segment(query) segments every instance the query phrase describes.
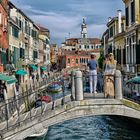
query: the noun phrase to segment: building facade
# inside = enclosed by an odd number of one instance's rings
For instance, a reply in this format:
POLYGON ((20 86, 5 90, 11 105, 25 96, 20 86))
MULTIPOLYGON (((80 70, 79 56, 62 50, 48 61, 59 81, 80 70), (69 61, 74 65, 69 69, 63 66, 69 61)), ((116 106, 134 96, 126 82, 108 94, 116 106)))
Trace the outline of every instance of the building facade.
POLYGON ((58 56, 58 66, 60 70, 64 69, 67 68, 65 69, 72 68, 81 68, 81 69, 86 67, 88 62, 90 60, 91 52, 92 54, 95 53, 97 61, 100 56, 100 52, 101 51, 97 50, 93 52, 87 51, 76 51, 62 50, 61 55, 58 56))
POLYGON ((7 64, 8 60, 6 56, 8 55, 8 50, 7 52, 8 46, 8 0, 1 0, 0 3, 0 72, 3 72, 5 67, 6 67, 6 62, 7 64))
POLYGON ((109 17, 107 25, 107 29, 104 33, 102 37, 102 41, 104 48, 104 55, 111 53, 113 53, 117 62, 118 65, 117 65, 120 70, 122 70, 124 67, 126 63, 125 54, 126 56, 125 43, 125 33, 126 27, 125 20, 125 16, 122 16, 122 14, 121 10, 116 11, 118 12, 118 16, 114 17, 113 18, 109 17))
POLYGON ((125 4, 125 8, 126 24, 125 43, 126 55, 126 72, 129 74, 135 75, 140 73, 139 64, 140 66, 140 54, 139 56, 140 48, 140 1, 138 0, 123 0, 124 4, 125 4))
POLYGON ((39 62, 40 66, 44 66, 48 68, 46 69, 49 70, 50 60, 50 31, 46 28, 39 26, 39 56, 40 64, 39 62))

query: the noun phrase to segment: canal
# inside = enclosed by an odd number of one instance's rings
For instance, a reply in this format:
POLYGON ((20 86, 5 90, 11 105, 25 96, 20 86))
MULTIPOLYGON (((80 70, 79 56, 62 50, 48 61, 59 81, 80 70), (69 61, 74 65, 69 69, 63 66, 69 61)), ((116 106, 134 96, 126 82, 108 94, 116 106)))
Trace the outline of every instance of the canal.
POLYGON ((49 127, 48 133, 44 138, 28 139, 29 140, 140 140, 140 123, 138 126, 138 123, 135 123, 131 120, 126 118, 122 118, 113 116, 114 117, 104 116, 92 116, 90 117, 85 117, 68 121, 49 127))

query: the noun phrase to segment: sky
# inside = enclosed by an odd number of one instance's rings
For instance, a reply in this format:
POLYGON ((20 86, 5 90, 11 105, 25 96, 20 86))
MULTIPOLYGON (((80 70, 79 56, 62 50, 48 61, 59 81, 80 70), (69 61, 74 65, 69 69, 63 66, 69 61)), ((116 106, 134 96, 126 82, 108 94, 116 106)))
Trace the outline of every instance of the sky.
POLYGON ((88 37, 92 38, 93 37, 101 38, 102 34, 106 29, 106 24, 108 20, 108 17, 112 17, 117 16, 117 10, 122 10, 124 14, 124 5, 122 0, 11 0, 11 1, 36 23, 41 25, 49 29, 51 34, 51 43, 55 43, 60 45, 61 43, 65 41, 65 39, 71 37, 75 37, 79 38, 80 36, 81 29, 81 25, 83 17, 86 19, 88 33, 88 37))

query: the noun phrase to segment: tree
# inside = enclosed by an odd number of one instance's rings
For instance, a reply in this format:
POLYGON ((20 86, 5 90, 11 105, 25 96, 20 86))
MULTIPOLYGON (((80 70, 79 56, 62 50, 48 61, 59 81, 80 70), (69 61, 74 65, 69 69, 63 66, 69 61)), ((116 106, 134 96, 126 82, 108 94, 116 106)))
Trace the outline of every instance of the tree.
POLYGON ((101 50, 99 59, 98 60, 98 64, 100 69, 103 69, 103 67, 104 55, 103 50, 101 50))

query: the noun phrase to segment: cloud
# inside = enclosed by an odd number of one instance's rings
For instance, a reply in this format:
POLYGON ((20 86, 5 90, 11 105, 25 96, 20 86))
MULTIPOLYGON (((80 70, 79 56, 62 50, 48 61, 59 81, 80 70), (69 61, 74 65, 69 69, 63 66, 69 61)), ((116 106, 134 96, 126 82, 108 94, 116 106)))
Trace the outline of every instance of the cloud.
POLYGON ((13 2, 20 8, 34 21, 43 26, 48 28, 50 30, 52 42, 58 43, 59 44, 64 41, 65 37, 68 37, 69 32, 71 33, 71 37, 80 37, 81 26, 82 18, 86 16, 86 20, 88 29, 88 37, 101 37, 101 35, 105 30, 106 28, 106 24, 108 17, 112 17, 117 15, 117 10, 119 9, 123 9, 123 4, 122 0, 71 0, 67 1, 65 0, 58 0, 60 1, 54 0, 24 0, 10 0, 13 2))

